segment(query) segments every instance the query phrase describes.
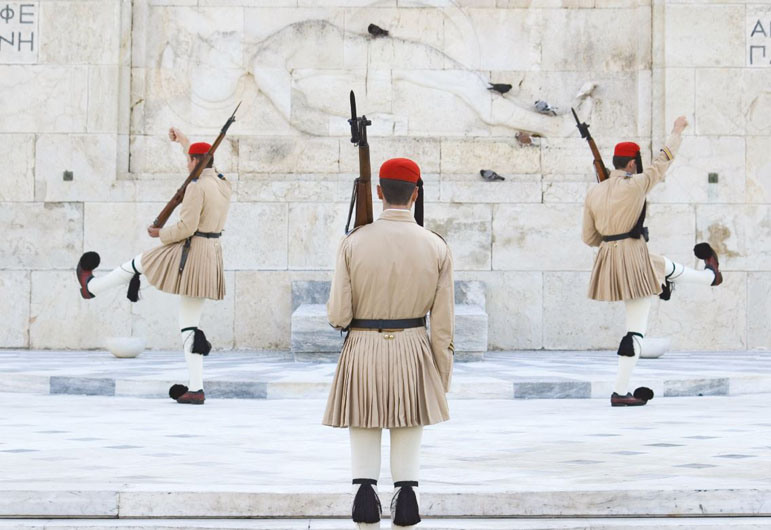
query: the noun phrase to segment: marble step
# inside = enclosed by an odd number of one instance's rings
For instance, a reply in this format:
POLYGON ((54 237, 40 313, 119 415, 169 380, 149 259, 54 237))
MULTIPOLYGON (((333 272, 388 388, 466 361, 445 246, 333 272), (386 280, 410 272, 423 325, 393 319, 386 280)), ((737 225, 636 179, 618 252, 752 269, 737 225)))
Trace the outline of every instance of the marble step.
MULTIPOLYGON (((467 519, 438 519, 424 518, 418 528, 422 530, 651 530, 666 529, 689 530, 723 530, 727 529, 752 530, 768 530, 771 526, 771 518, 761 517, 741 517, 737 518, 667 518, 563 519, 467 519)), ((163 519, 98 520, 90 519, 48 519, 18 520, 0 520, 0 529, 37 530, 245 530, 350 530, 355 528, 350 521, 343 519, 195 519, 163 519)), ((382 521, 382 528, 390 528, 388 521, 382 521)))
MULTIPOLYGON (((61 490, 50 489, 0 490, 0 518, 205 518, 315 518, 344 517, 350 513, 350 492, 332 491, 322 493, 313 491, 212 487, 210 491, 182 491, 178 488, 156 486, 149 488, 61 490)), ((468 491, 423 492, 421 496, 421 513, 427 517, 515 517, 519 518, 548 517, 771 517, 771 489, 645 490, 497 491, 487 487, 468 491)), ((380 495, 386 517, 390 500, 387 494, 380 495)))

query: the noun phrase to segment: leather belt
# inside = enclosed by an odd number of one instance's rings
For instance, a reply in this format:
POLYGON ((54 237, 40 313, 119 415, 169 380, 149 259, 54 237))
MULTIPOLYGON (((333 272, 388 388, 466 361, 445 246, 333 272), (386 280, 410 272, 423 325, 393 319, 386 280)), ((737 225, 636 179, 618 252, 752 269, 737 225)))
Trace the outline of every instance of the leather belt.
POLYGON ((606 242, 615 241, 631 238, 638 239, 641 237, 645 238, 646 243, 649 239, 648 231, 647 227, 642 227, 642 229, 638 231, 637 230, 633 230, 629 232, 621 234, 602 236, 602 240, 606 242))
POLYGON ((206 232, 196 231, 193 235, 187 238, 183 246, 180 262, 179 269, 180 274, 183 272, 188 256, 190 249, 192 237, 203 237, 209 239, 215 239, 221 237, 221 232, 217 233, 211 232, 206 232))
POLYGON ((387 329, 392 330, 422 327, 426 325, 426 317, 417 317, 419 318, 397 319, 358 319, 354 318, 349 325, 349 328, 353 328, 376 329, 380 330, 387 329))

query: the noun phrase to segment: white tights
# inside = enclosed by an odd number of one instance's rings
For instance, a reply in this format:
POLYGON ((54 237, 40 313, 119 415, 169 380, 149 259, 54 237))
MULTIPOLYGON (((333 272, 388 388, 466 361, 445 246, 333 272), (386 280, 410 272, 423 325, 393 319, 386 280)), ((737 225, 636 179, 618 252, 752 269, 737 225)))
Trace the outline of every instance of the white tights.
MULTIPOLYGON (((128 285, 135 272, 142 273, 141 254, 121 265, 106 275, 92 278, 88 283, 88 289, 92 294, 97 295, 115 287, 128 285)), ((203 355, 191 353, 193 345, 194 330, 181 332, 181 338, 186 361, 189 372, 189 390, 194 391, 203 389, 203 355)), ((205 299, 185 296, 180 296, 179 326, 180 330, 199 326, 205 299)))
MULTIPOLYGON (((416 427, 390 429, 391 450, 390 457, 391 474, 394 482, 407 481, 418 481, 420 448, 423 428, 420 426, 416 427)), ((351 427, 350 433, 352 468, 352 478, 365 478, 378 480, 381 466, 381 439, 382 429, 376 428, 369 429, 351 427)), ((381 527, 378 522, 373 524, 358 524, 359 529, 373 529, 381 527)), ((354 496, 360 486, 354 484, 353 490, 354 496)), ((419 501, 419 489, 415 488, 416 497, 419 501)), ((412 526, 399 528, 408 529, 412 526)), ((399 493, 395 489, 394 494, 399 493)))
MULTIPOLYGON (((614 392, 623 395, 627 394, 631 375, 642 350, 643 338, 647 330, 648 319, 651 303, 655 297, 647 297, 624 301, 626 313, 626 328, 627 332, 639 333, 642 337, 633 334, 634 357, 618 356, 618 369, 614 392)), ((707 285, 711 285, 715 278, 715 274, 710 269, 696 270, 674 262, 665 257, 665 272, 668 281, 675 284, 688 283, 707 285)))

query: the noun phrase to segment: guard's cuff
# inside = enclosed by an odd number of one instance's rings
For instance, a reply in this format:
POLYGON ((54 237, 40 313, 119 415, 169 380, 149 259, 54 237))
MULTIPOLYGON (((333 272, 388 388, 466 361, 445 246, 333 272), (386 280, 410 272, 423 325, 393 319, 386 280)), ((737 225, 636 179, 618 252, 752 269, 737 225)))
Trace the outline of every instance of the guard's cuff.
POLYGON ((670 149, 670 148, 665 146, 665 147, 661 149, 661 151, 666 157, 668 161, 670 161, 674 159, 674 155, 670 149))

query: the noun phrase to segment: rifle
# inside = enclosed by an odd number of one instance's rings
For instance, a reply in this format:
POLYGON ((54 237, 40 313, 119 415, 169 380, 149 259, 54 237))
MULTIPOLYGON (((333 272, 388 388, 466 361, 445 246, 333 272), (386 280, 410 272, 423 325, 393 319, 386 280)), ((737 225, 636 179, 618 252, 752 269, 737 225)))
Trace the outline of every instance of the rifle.
POLYGON ((373 217, 371 183, 371 169, 369 147, 367 140, 367 127, 372 123, 365 116, 357 117, 354 91, 350 91, 351 117, 348 121, 351 126, 351 142, 358 146, 359 162, 359 177, 354 182, 348 217, 345 229, 347 235, 355 207, 354 228, 373 222, 373 217))
POLYGON ((586 138, 593 156, 593 163, 598 182, 602 182, 608 178, 610 173, 603 163, 601 155, 589 131, 589 125, 586 123, 581 123, 574 109, 570 108, 575 119, 582 138, 586 138))
POLYGON ((222 128, 220 133, 211 148, 202 158, 181 186, 173 196, 153 222, 152 226, 158 228, 163 227, 177 206, 182 203, 187 187, 191 182, 199 177, 205 167, 206 168, 220 144, 223 140, 229 128, 235 120, 235 115, 241 103, 240 101, 233 113, 222 128))

